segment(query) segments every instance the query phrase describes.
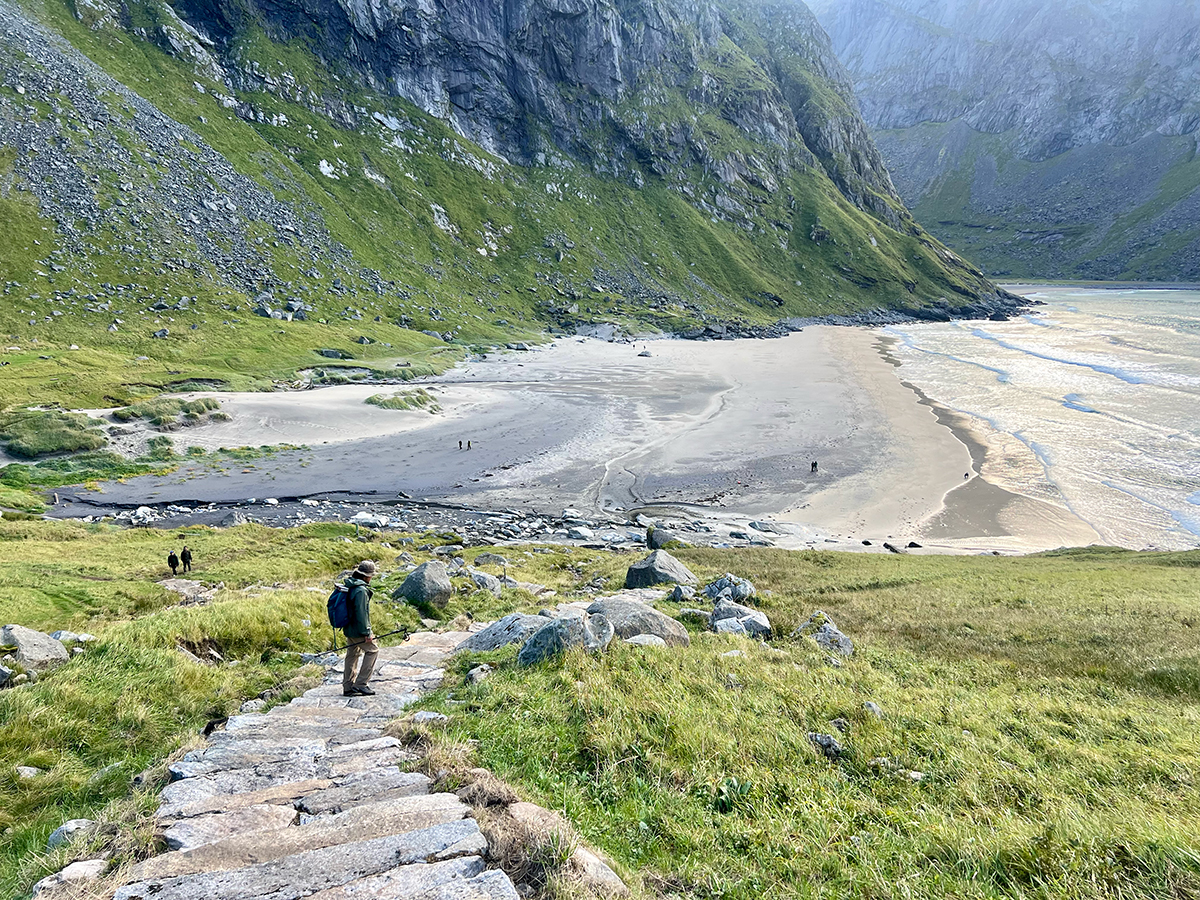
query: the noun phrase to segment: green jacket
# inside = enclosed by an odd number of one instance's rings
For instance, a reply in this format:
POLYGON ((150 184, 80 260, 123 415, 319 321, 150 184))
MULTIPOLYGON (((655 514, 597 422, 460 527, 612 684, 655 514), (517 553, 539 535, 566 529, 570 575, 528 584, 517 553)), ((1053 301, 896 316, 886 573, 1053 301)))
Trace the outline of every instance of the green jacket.
POLYGON ((370 620, 369 605, 373 592, 366 581, 356 577, 350 577, 345 583, 350 590, 348 601, 349 620, 344 630, 345 636, 353 638, 362 638, 372 634, 372 628, 370 620))

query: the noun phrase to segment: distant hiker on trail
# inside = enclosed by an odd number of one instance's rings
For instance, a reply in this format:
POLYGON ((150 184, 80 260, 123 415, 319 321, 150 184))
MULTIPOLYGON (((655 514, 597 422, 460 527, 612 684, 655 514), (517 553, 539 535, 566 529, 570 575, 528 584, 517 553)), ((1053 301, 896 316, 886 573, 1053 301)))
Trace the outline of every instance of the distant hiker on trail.
POLYGON ((461 451, 463 448, 463 444, 462 440, 458 440, 458 449, 461 451))
POLYGON ((467 443, 467 450, 470 450, 472 445, 470 440, 468 440, 467 443))
POLYGON ((349 620, 344 629, 347 645, 343 677, 343 696, 373 695, 374 691, 367 685, 375 664, 379 649, 375 641, 370 621, 369 606, 372 592, 368 585, 376 573, 376 564, 369 560, 363 560, 345 583, 350 590, 348 606, 349 620), (361 664, 355 676, 355 667, 361 657, 361 664))
POLYGON ((180 554, 180 561, 181 561, 184 573, 190 572, 192 567, 192 554, 189 548, 184 544, 180 554))
POLYGON ((810 471, 812 473, 818 473, 818 461, 812 461, 810 471))
POLYGON ((168 565, 170 568, 173 576, 177 574, 177 571, 180 564, 180 560, 173 549, 169 553, 167 560, 168 565))

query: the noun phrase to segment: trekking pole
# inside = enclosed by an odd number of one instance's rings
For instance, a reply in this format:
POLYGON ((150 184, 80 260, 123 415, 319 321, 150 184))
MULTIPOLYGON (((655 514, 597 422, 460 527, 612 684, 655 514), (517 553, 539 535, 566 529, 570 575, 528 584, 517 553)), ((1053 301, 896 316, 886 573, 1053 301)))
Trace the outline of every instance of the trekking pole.
MULTIPOLYGON (((405 627, 403 627, 381 635, 374 635, 375 639, 377 640, 403 633, 407 637, 411 632, 405 627)), ((334 634, 333 643, 333 651, 338 651, 347 649, 347 647, 337 647, 337 630, 333 629, 334 634)))

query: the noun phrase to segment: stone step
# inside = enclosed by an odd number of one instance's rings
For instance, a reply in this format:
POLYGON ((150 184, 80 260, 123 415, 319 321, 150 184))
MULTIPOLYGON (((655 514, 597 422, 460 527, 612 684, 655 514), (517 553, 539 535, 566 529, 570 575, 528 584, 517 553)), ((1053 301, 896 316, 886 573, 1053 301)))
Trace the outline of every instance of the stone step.
POLYGON ((244 741, 265 740, 290 740, 296 742, 308 740, 323 740, 331 748, 381 737, 383 732, 378 728, 360 727, 357 721, 347 725, 327 725, 295 724, 289 721, 282 721, 266 726, 251 728, 242 728, 232 731, 215 731, 209 738, 210 747, 225 746, 244 741))
POLYGON ((172 900, 269 895, 274 900, 279 898, 265 890, 258 894, 222 894, 216 887, 218 874, 228 883, 236 870, 253 869, 271 872, 285 885, 292 883, 309 887, 308 893, 410 863, 484 855, 488 846, 474 819, 462 819, 400 834, 384 834, 369 821, 346 827, 316 823, 216 842, 193 850, 162 854, 135 865, 130 876, 137 883, 121 889, 114 900, 139 897, 172 900), (324 884, 313 883, 322 871, 322 866, 331 878, 324 884))
POLYGON ((359 805, 347 808, 339 812, 312 816, 301 814, 301 827, 318 826, 323 827, 336 826, 353 828, 366 824, 383 834, 398 834, 421 830, 466 818, 471 809, 453 794, 439 793, 388 799, 367 801, 359 805))
POLYGON ((317 709, 294 705, 294 700, 288 704, 276 707, 265 713, 249 713, 230 716, 225 725, 225 732, 232 732, 243 729, 252 729, 286 723, 317 726, 336 727, 354 724, 358 717, 358 712, 347 709, 317 709))
POLYGON ((469 883, 484 872, 484 861, 478 857, 467 857, 462 859, 430 864, 417 864, 398 867, 380 874, 357 880, 310 895, 315 900, 414 900, 430 896, 435 892, 469 883))
POLYGON ((297 798, 295 805, 297 809, 310 814, 333 813, 369 802, 426 794, 430 783, 426 776, 416 773, 389 772, 384 770, 377 770, 347 779, 339 786, 316 790, 297 798))
POLYGON ((173 763, 167 768, 173 780, 185 779, 231 770, 243 769, 269 763, 298 762, 314 759, 327 751, 327 745, 324 739, 312 739, 300 740, 264 738, 247 738, 241 741, 210 744, 206 749, 188 752, 182 760, 173 763))
POLYGON ((285 828, 297 822, 298 814, 292 806, 260 804, 181 819, 164 829, 163 836, 169 849, 186 851, 233 837, 237 837, 285 828))
POLYGON ((277 804, 292 807, 294 802, 301 797, 336 786, 335 781, 328 779, 311 779, 303 781, 286 783, 259 790, 230 795, 214 795, 186 803, 160 806, 155 817, 166 823, 174 820, 261 804, 277 804))
POLYGON ((289 783, 319 779, 339 781, 350 775, 377 770, 398 772, 397 765, 415 760, 415 754, 400 747, 387 747, 379 750, 349 754, 334 754, 319 758, 268 762, 249 768, 226 770, 175 781, 165 787, 160 796, 161 803, 166 806, 184 805, 218 795, 237 794, 261 790, 289 783))

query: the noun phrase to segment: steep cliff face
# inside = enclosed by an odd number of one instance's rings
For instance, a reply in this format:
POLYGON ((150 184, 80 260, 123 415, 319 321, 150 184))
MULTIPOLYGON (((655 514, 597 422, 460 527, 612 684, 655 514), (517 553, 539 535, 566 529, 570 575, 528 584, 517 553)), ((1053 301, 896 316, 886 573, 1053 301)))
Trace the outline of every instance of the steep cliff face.
POLYGON ((1200 125, 1200 5, 1180 0, 1089 0, 1067 4, 1044 0, 1000 0, 983 4, 948 0, 817 0, 813 5, 853 79, 863 111, 904 198, 936 233, 978 258, 993 272, 1023 276, 1194 279, 1200 276, 1200 171, 1194 162, 1200 125))
MULTIPOLYGON (((0 205, 47 236, 0 260, 7 299, 0 307, 0 328, 51 330, 63 313, 39 307, 94 296, 84 308, 102 326, 121 296, 136 296, 150 323, 215 304, 225 328, 238 309, 295 320, 388 323, 450 342, 486 344, 515 329, 587 327, 606 320, 683 330, 720 321, 761 327, 790 316, 895 308, 935 315, 1003 312, 1016 302, 917 226, 903 205, 859 115, 847 78, 811 12, 796 1, 746 7, 693 0, 442 0, 178 0, 0 0, 0 205)), ((128 342, 123 321, 96 339, 128 342)), ((135 348, 156 354, 172 332, 135 348)))

